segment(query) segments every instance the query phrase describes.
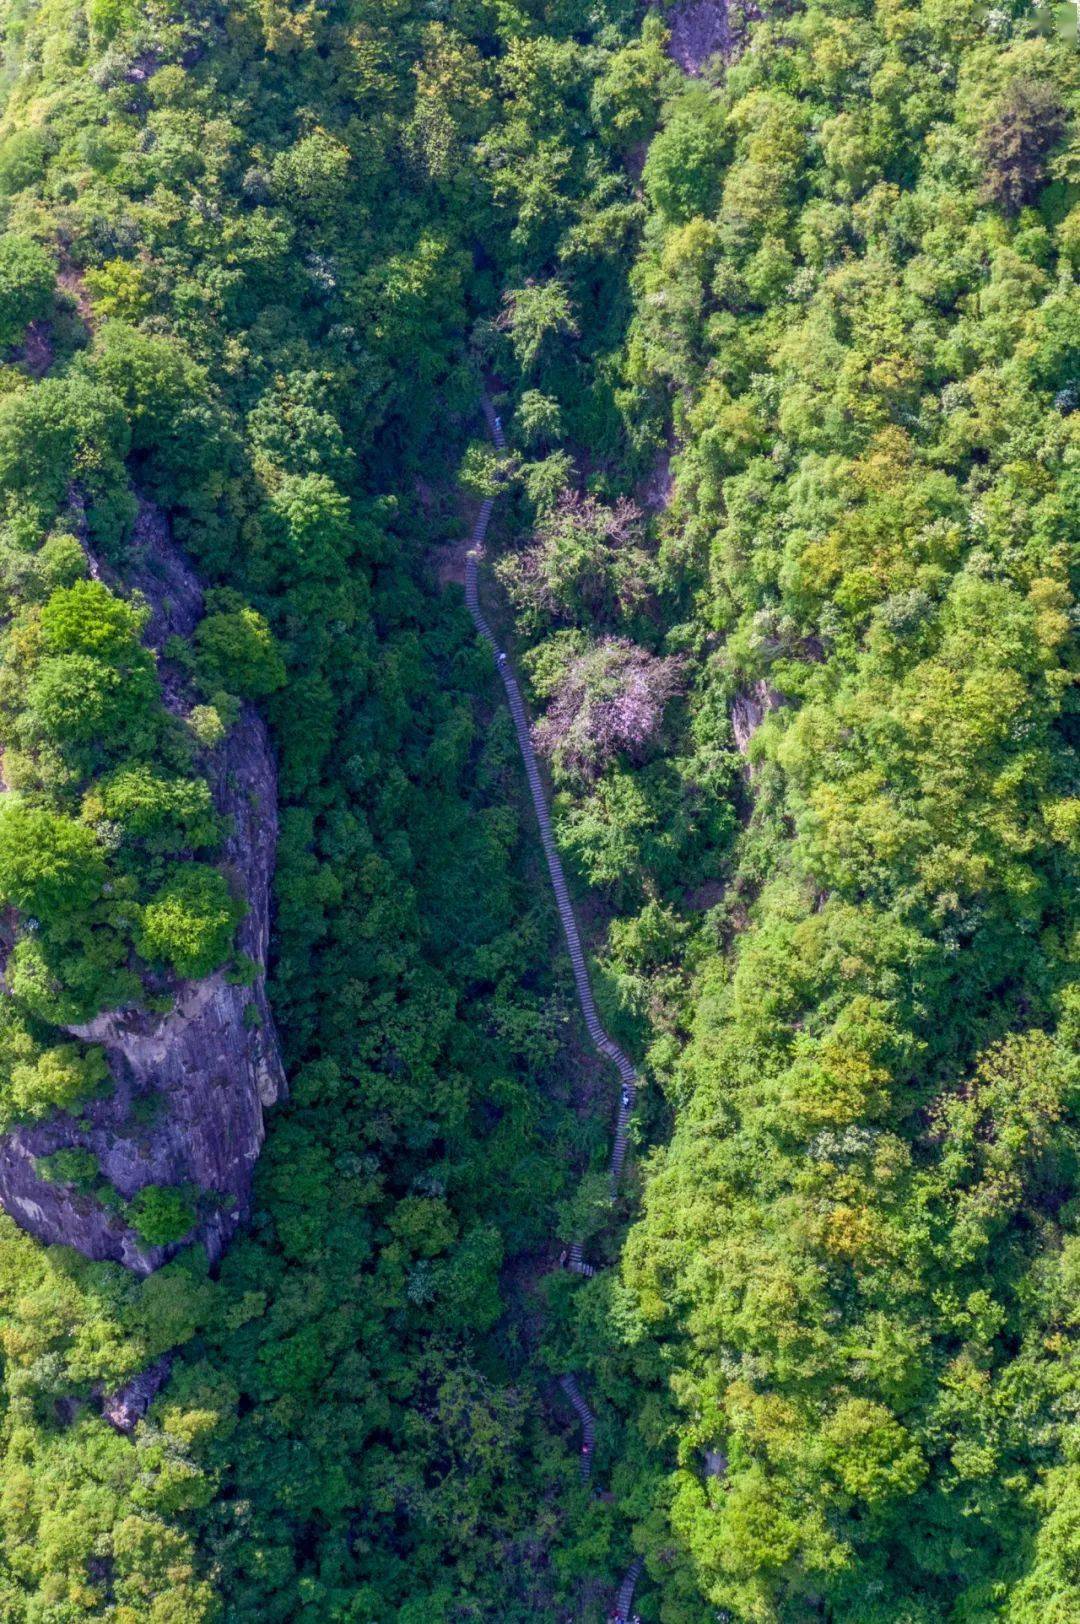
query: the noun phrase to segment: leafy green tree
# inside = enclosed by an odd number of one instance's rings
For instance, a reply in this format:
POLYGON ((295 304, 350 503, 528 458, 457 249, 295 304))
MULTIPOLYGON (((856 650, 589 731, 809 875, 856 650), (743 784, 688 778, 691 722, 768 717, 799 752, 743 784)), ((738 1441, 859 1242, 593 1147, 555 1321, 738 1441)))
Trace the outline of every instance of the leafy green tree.
POLYGON ((355 541, 355 531, 347 495, 325 475, 310 473, 302 475, 284 475, 269 497, 268 508, 279 537, 281 575, 286 579, 314 577, 336 579, 343 569, 355 541))
POLYGON ((103 322, 86 365, 92 375, 122 403, 130 423, 132 450, 144 460, 145 477, 158 497, 172 502, 190 496, 221 458, 219 438, 222 431, 211 401, 207 375, 182 343, 173 338, 145 331, 118 320, 103 322))
POLYGON ((0 194, 9 197, 33 186, 43 178, 50 154, 55 150, 55 138, 48 129, 39 125, 23 125, 8 132, 0 147, 0 194))
POLYGON ((317 128, 277 156, 273 164, 271 174, 274 191, 279 198, 317 221, 331 222, 345 203, 351 158, 347 146, 324 129, 317 128))
POLYGON ((93 831, 63 815, 32 807, 8 795, 0 809, 0 897, 27 913, 46 916, 69 915, 81 912, 100 897, 105 878, 104 854, 93 831))
POLYGON ((43 660, 32 676, 26 692, 26 724, 34 738, 64 746, 99 746, 110 753, 127 750, 144 751, 153 746, 157 729, 159 692, 151 660, 138 658, 121 665, 87 655, 74 653, 43 660))
POLYGON ((718 202, 729 148, 724 108, 709 91, 697 86, 684 92, 670 107, 662 129, 649 146, 643 177, 651 201, 666 219, 678 224, 713 213, 718 202))
POLYGON ((68 588, 56 591, 42 608, 40 620, 42 640, 46 649, 53 653, 77 653, 106 658, 115 658, 128 654, 141 635, 146 623, 147 611, 116 596, 99 580, 80 580, 68 588))
POLYGON ((50 307, 55 280, 55 264, 40 246, 30 238, 7 232, 0 235, 0 345, 9 345, 15 342, 29 323, 45 315, 50 307))
POLYGON ((93 824, 100 816, 116 823, 131 837, 145 841, 152 852, 163 853, 212 847, 218 842, 221 832, 220 821, 216 816, 208 784, 202 779, 165 777, 146 764, 121 767, 97 783, 84 799, 82 817, 93 824))
POLYGON ((509 333, 516 358, 526 373, 533 370, 542 353, 554 338, 571 336, 577 332, 567 287, 558 280, 531 283, 504 295, 505 312, 502 319, 509 333))
POLYGON ((195 1209, 189 1192, 178 1187, 149 1184, 141 1188, 128 1204, 124 1214, 142 1239, 152 1246, 163 1246, 173 1244, 181 1240, 190 1232, 196 1217, 195 1209))
POLYGON ((185 978, 199 979, 220 966, 229 954, 235 927, 244 910, 232 895, 223 873, 202 863, 185 863, 178 866, 151 899, 141 906, 135 940, 138 953, 151 962, 164 962, 185 978))
POLYGON ((285 679, 284 659, 265 619, 256 610, 244 608, 237 611, 209 614, 201 621, 195 633, 197 668, 201 679, 210 689, 221 688, 244 698, 262 697, 281 687, 285 679))
POLYGON ((44 1118, 58 1111, 71 1111, 87 1100, 100 1093, 111 1079, 104 1056, 100 1050, 92 1049, 82 1052, 72 1043, 46 1049, 30 1061, 14 1064, 5 1093, 11 1110, 20 1117, 44 1118))
POLYGON ((591 93, 591 110, 603 137, 621 150, 626 150, 649 138, 654 132, 665 93, 673 89, 678 79, 666 50, 668 40, 662 19, 654 13, 645 17, 640 38, 611 55, 603 71, 595 80, 591 93))

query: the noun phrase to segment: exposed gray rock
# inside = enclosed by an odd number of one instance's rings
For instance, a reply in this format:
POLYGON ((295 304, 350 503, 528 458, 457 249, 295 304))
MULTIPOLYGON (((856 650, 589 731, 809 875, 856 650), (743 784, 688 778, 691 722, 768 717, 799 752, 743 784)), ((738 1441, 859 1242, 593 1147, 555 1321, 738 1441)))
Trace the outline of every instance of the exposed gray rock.
POLYGON ((138 1421, 142 1419, 171 1371, 174 1356, 167 1354, 155 1361, 113 1393, 105 1396, 102 1402, 102 1415, 116 1430, 128 1433, 133 1432, 138 1421))
POLYGON ((746 755, 751 740, 767 714, 783 705, 783 696, 761 679, 749 689, 740 691, 732 701, 731 712, 732 728, 737 748, 741 754, 746 755))
MULTIPOLYGON (((248 705, 224 741, 202 761, 218 810, 232 822, 221 859, 249 910, 237 933, 238 948, 259 967, 252 985, 232 985, 221 972, 197 982, 172 979, 162 984, 174 1003, 165 1015, 134 1009, 104 1012, 86 1024, 70 1028, 72 1035, 103 1047, 116 1086, 108 1097, 89 1103, 77 1120, 65 1115, 0 1136, 0 1202, 18 1224, 42 1241, 70 1245, 92 1259, 111 1259, 148 1274, 179 1249, 149 1246, 94 1198, 37 1178, 33 1159, 72 1145, 85 1146, 97 1156, 103 1174, 126 1199, 147 1184, 193 1185, 205 1193, 192 1239, 202 1240, 216 1260, 248 1208, 252 1171, 264 1137, 263 1110, 285 1095, 285 1080, 264 986, 269 932, 269 895, 277 835, 275 766, 262 718, 248 705)), ((125 581, 145 594, 152 611, 146 640, 159 651, 171 634, 189 635, 201 615, 202 596, 197 580, 153 507, 142 505, 136 530, 133 564, 125 581)), ((160 662, 167 705, 177 711, 188 708, 182 671, 160 662)))
POLYGON ((681 0, 666 12, 665 19, 670 32, 669 54, 683 72, 693 76, 700 76, 715 58, 727 64, 740 54, 744 45, 748 23, 762 15, 755 4, 737 0, 681 0))

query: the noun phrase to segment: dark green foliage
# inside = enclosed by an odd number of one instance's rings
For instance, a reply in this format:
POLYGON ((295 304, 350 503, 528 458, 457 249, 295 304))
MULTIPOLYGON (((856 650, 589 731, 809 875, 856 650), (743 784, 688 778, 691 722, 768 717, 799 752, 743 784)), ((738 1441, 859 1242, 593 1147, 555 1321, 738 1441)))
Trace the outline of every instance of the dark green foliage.
POLYGON ((20 337, 28 323, 44 315, 50 306, 55 279, 55 265, 41 247, 31 239, 11 233, 0 234, 0 345, 10 345, 20 337))
POLYGON ((667 220, 679 223, 714 212, 723 182, 729 137, 722 104, 706 89, 696 87, 685 92, 671 108, 663 129, 650 146, 643 178, 652 204, 667 220))
MULTIPOLYGON (((0 1611, 25 1620, 49 1608, 79 1617, 299 1620, 600 1615, 599 1592, 577 1605, 591 1559, 553 1568, 548 1549, 570 1529, 562 1494, 575 1463, 541 1405, 523 1282, 547 1244, 554 1202, 572 1193, 580 1126, 568 1102, 578 1062, 563 1054, 568 985, 551 962, 554 920, 519 825, 516 755, 458 601, 435 590, 426 553, 457 521, 447 496, 478 406, 474 325, 510 367, 515 346, 536 373, 538 455, 588 413, 617 439, 611 376, 593 386, 592 356, 618 346, 632 241, 643 216, 620 153, 645 136, 668 75, 656 26, 639 42, 627 7, 565 8, 548 18, 272 5, 195 16, 95 0, 54 59, 54 17, 12 23, 10 120, 16 125, 45 97, 43 141, 21 154, 35 236, 63 248, 54 366, 40 383, 0 398, 3 581, 12 595, 3 695, 5 770, 25 798, 93 832, 106 857, 103 893, 69 924, 24 934, 6 971, 27 1027, 138 1001, 146 969, 200 974, 229 951, 235 909, 210 863, 218 833, 197 767, 251 697, 273 726, 282 804, 274 916, 275 1010, 291 1070, 292 1102, 270 1123, 252 1225, 225 1257, 211 1306, 190 1274, 125 1281, 59 1256, 25 1264, 19 1235, 0 1245, 0 1292, 9 1403, 31 1394, 32 1423, 5 1414, 0 1611), (158 504, 207 587, 205 619, 159 670, 124 588, 137 494, 158 504), (83 1408, 72 1425, 52 1401, 115 1386, 166 1349, 179 1350, 169 1387, 132 1445, 83 1408), (44 537, 85 537, 107 584, 43 605, 78 579, 84 556, 44 537), (185 726, 161 711, 159 684, 192 681, 185 726)), ((191 1212, 144 1212, 138 1224, 155 1243, 180 1239, 191 1212)), ((566 453, 532 481, 560 497, 574 467, 566 453)), ((0 151, 0 184, 21 156, 0 151)))
POLYGON ((55 143, 46 130, 39 126, 17 128, 10 131, 0 145, 0 195, 9 196, 40 181, 43 177, 49 156, 55 148, 55 143))
POLYGON ((96 1157, 92 1152, 81 1147, 71 1147, 56 1151, 49 1156, 36 1158, 35 1165, 37 1173, 48 1181, 70 1185, 80 1193, 90 1193, 99 1175, 99 1165, 96 1157))

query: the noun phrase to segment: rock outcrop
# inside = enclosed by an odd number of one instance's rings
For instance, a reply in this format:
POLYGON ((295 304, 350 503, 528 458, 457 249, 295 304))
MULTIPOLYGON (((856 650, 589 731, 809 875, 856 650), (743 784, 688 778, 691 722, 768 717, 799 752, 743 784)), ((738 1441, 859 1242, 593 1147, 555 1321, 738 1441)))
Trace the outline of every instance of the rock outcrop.
POLYGON ((113 1393, 102 1396, 101 1414, 117 1431, 130 1434, 144 1417, 153 1401, 171 1373, 174 1355, 167 1354, 155 1361, 113 1393))
POLYGON ((746 756, 751 741, 767 715, 784 704, 783 696, 762 679, 749 688, 738 692, 732 701, 731 710, 732 730, 737 748, 742 755, 746 756))
POLYGON ((685 74, 701 76, 711 64, 719 62, 727 65, 740 55, 744 47, 749 23, 762 15, 752 0, 698 0, 681 0, 663 14, 670 32, 669 54, 685 74))
MULTIPOLYGON (((95 1259, 111 1259, 148 1274, 180 1248, 151 1246, 95 1197, 37 1177, 34 1159, 73 1145, 92 1150, 106 1179, 127 1200, 147 1184, 188 1185, 199 1191, 199 1220, 190 1239, 200 1239, 215 1260, 246 1213, 254 1165, 264 1137, 263 1111, 285 1095, 285 1081, 265 988, 270 889, 277 836, 275 769, 266 728, 249 705, 221 744, 202 761, 217 809, 230 824, 221 859, 248 911, 237 932, 237 948, 258 966, 251 984, 233 984, 222 971, 196 982, 173 979, 163 985, 174 1001, 166 1014, 133 1009, 106 1012, 70 1031, 75 1037, 103 1048, 116 1086, 107 1097, 90 1102, 79 1115, 16 1128, 0 1138, 0 1203, 21 1226, 43 1242, 66 1244, 95 1259)), ((189 636, 203 611, 199 582, 170 538, 163 517, 144 503, 135 530, 133 567, 124 573, 126 585, 142 591, 152 610, 145 638, 161 654, 170 635, 189 636)), ((161 658, 160 668, 167 706, 177 711, 189 708, 184 673, 161 658)))

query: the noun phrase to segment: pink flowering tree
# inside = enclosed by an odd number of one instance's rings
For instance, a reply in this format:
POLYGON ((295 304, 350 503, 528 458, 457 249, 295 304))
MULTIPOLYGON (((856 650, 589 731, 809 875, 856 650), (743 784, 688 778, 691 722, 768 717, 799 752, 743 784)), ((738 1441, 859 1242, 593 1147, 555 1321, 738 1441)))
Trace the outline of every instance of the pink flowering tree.
POLYGON ((666 705, 682 686, 682 662, 676 657, 658 657, 624 638, 605 638, 588 644, 572 634, 562 646, 566 659, 538 674, 537 686, 551 697, 548 709, 534 729, 534 744, 560 774, 587 780, 595 780, 609 762, 622 753, 639 759, 658 736, 666 705))

